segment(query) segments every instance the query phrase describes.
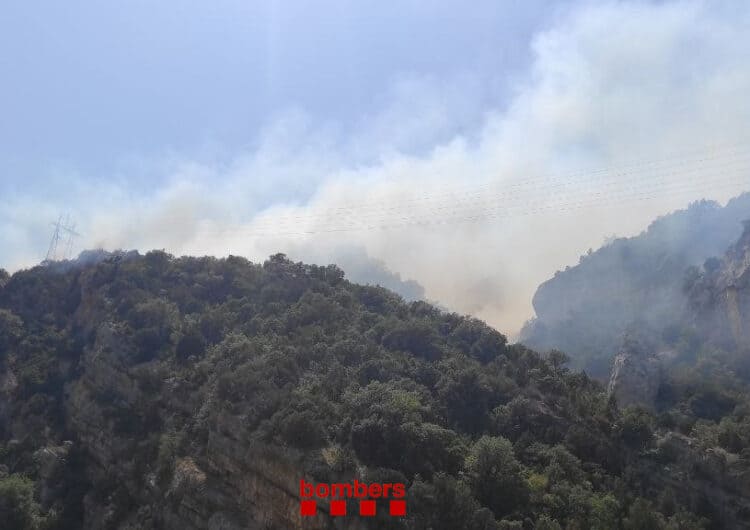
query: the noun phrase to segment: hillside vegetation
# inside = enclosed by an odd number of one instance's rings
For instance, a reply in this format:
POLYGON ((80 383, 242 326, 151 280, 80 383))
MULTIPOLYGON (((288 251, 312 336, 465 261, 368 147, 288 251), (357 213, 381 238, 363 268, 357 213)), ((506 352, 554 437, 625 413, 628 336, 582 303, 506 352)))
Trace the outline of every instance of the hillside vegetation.
POLYGON ((66 262, 0 276, 0 519, 6 528, 86 529, 394 528, 448 530, 533 529, 683 529, 743 527, 750 518, 750 404, 741 385, 734 387, 694 378, 688 369, 672 386, 669 406, 661 416, 636 408, 620 409, 598 382, 565 367, 566 357, 556 351, 544 356, 521 345, 509 345, 504 336, 478 320, 443 312, 423 302, 408 303, 384 288, 351 284, 337 267, 306 265, 276 254, 260 265, 238 258, 175 258, 162 252, 83 256, 78 262, 66 262), (313 520, 299 518, 298 485, 300 478, 319 481, 360 480, 407 483, 409 516, 333 524, 325 509, 313 520))

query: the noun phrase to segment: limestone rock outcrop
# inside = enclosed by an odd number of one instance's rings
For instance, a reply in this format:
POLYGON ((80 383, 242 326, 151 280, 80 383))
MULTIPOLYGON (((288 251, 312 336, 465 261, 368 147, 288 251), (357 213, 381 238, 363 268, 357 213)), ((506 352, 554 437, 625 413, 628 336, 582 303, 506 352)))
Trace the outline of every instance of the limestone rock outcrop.
POLYGON ((694 278, 689 287, 690 308, 693 326, 698 329, 702 336, 719 346, 726 348, 750 349, 750 220, 744 222, 745 231, 737 242, 729 248, 723 258, 708 261, 701 274, 694 278))
MULTIPOLYGON (((539 350, 559 349, 568 354, 576 366, 599 378, 607 377, 611 361, 617 353, 622 334, 633 325, 649 324, 658 330, 671 326, 682 327, 690 313, 690 301, 684 290, 685 273, 692 267, 698 269, 711 257, 721 257, 742 233, 741 221, 748 218, 750 210, 750 192, 729 201, 725 207, 706 201, 698 202, 654 221, 645 232, 630 238, 614 238, 600 248, 582 256, 579 263, 565 268, 539 286, 533 298, 536 318, 529 321, 521 333, 522 343, 539 350)), ((699 298, 706 294, 709 306, 741 310, 733 313, 747 320, 748 314, 741 312, 747 301, 740 292, 747 279, 747 247, 741 244, 727 257, 732 264, 725 269, 725 288, 695 295, 699 298)))
POLYGON ((614 396, 621 407, 632 406, 640 406, 653 410, 662 377, 662 365, 661 356, 652 354, 634 339, 626 338, 614 360, 608 387, 609 395, 614 396))

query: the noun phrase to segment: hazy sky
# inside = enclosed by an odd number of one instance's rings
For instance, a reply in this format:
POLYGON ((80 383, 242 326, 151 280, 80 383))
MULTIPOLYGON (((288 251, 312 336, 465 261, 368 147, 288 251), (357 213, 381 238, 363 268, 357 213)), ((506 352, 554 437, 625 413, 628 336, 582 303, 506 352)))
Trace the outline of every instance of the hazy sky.
POLYGON ((750 89, 750 9, 745 1, 625 2, 474 1, 228 1, 24 2, 9 0, 0 13, 0 267, 13 269, 42 260, 51 234, 50 220, 70 211, 83 235, 76 247, 164 248, 175 253, 242 254, 256 260, 281 250, 301 259, 334 261, 341 248, 360 247, 396 271, 423 284, 429 297, 452 309, 476 314, 511 333, 531 314, 530 299, 536 285, 611 234, 630 235, 642 230, 652 218, 702 197, 724 200, 750 186, 750 89))
MULTIPOLYGON (((342 135, 362 127, 400 97, 404 83, 455 84, 454 90, 472 90, 453 94, 459 106, 441 131, 432 132, 444 138, 479 125, 482 111, 507 102, 508 76, 523 70, 530 57, 529 38, 558 11, 543 1, 476 1, 469 10, 464 2, 336 0, 248 2, 244 0, 96 2, 92 1, 32 2, 9 0, 0 12, 0 48, 2 120, 0 127, 0 157, 3 173, 18 187, 48 179, 51 174, 66 171, 97 180, 111 179, 113 172, 146 159, 170 155, 196 159, 229 159, 257 145, 265 129, 278 115, 294 110, 304 112, 316 127, 333 127, 342 135)), ((409 150, 430 147, 430 139, 413 137, 400 146, 409 150)))

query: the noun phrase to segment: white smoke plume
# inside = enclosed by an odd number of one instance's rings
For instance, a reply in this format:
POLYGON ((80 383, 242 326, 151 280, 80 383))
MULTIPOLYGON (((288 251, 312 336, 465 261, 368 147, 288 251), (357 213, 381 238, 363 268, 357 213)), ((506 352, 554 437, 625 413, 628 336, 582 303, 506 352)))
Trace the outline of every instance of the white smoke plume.
POLYGON ((0 236, 6 269, 37 263, 46 248, 37 235, 62 210, 74 211, 84 237, 78 247, 165 249, 176 254, 240 254, 259 261, 279 250, 304 261, 335 262, 344 249, 359 248, 405 278, 419 281, 427 298, 453 310, 470 313, 513 335, 531 314, 531 297, 538 284, 613 234, 636 235, 655 217, 704 197, 723 201, 750 187, 750 67, 750 7, 742 2, 693 2, 616 2, 580 4, 533 39, 533 61, 507 105, 482 114, 481 127, 445 136, 462 112, 475 112, 470 100, 482 82, 482 73, 454 79, 406 78, 398 82, 379 116, 364 116, 358 133, 346 138, 330 124, 313 124, 302 109, 291 111, 272 123, 257 146, 223 163, 194 162, 181 156, 160 162, 154 171, 163 176, 154 187, 131 187, 128 174, 116 176, 106 185, 77 184, 65 194, 45 199, 18 195, 3 210, 5 229, 0 236))

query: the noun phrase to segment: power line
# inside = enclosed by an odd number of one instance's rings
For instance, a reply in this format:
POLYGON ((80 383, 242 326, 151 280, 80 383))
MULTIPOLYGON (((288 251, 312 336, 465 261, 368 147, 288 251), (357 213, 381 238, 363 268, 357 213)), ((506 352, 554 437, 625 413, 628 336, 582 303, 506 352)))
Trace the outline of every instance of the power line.
MULTIPOLYGON (((548 211, 565 211, 635 200, 650 200, 668 193, 672 195, 705 190, 744 187, 750 182, 750 146, 735 145, 716 147, 656 160, 643 160, 623 165, 555 176, 535 176, 511 183, 496 182, 455 188, 453 192, 431 192, 409 199, 393 201, 373 200, 316 211, 314 203, 308 207, 311 212, 274 216, 269 209, 255 216, 255 220, 244 227, 203 226, 200 231, 204 234, 244 233, 250 236, 269 237, 357 231, 478 221, 548 211)), ((160 217, 160 221, 169 223, 169 218, 160 217)), ((210 224, 210 219, 198 220, 210 224)))
MULTIPOLYGON (((466 186, 456 186, 451 188, 443 187, 441 192, 420 193, 418 197, 393 201, 385 198, 323 209, 314 209, 316 205, 288 205, 292 208, 313 208, 312 212, 299 214, 275 215, 265 224, 271 228, 276 228, 286 223, 297 225, 318 220, 327 221, 355 216, 360 219, 366 216, 377 217, 390 212, 411 211, 423 204, 426 211, 436 212, 462 204, 475 208, 478 202, 514 200, 529 194, 541 199, 547 196, 559 196, 562 192, 579 193, 590 187, 615 189, 623 184, 623 179, 627 178, 625 184, 644 182, 675 175, 686 176, 700 172, 710 173, 738 164, 750 164, 750 146, 739 144, 721 146, 709 146, 699 151, 692 150, 659 159, 645 159, 618 166, 613 166, 564 174, 552 174, 545 176, 530 176, 507 183, 499 180, 466 186)), ((184 218, 159 215, 159 220, 163 222, 182 222, 184 218)), ((256 213, 255 218, 273 214, 269 209, 256 213)))
MULTIPOLYGON (((446 211, 451 211, 460 206, 468 209, 472 209, 495 206, 499 202, 513 202, 517 204, 525 199, 531 203, 545 203, 551 198, 557 198, 573 194, 592 194, 589 189, 598 189, 594 194, 609 195, 632 189, 646 189, 665 185, 664 178, 676 176, 688 177, 709 171, 726 174, 739 171, 750 172, 750 154, 743 159, 724 162, 709 168, 701 167, 694 167, 687 169, 680 169, 635 177, 625 180, 621 178, 604 182, 585 180, 574 183, 553 183, 548 186, 532 187, 514 192, 503 192, 487 195, 479 195, 471 199, 458 200, 441 204, 424 206, 420 211, 422 215, 432 214, 441 215, 446 211)), ((286 225, 292 225, 338 220, 345 221, 352 216, 359 220, 369 220, 374 221, 391 217, 389 212, 398 214, 405 211, 397 206, 384 206, 371 213, 358 211, 345 215, 332 215, 328 216, 314 213, 296 216, 278 216, 268 221, 255 225, 255 229, 277 229, 286 225)), ((627 173, 617 173, 615 177, 624 177, 627 173)))
POLYGON ((692 185, 698 189, 711 188, 729 178, 731 185, 741 185, 749 181, 746 176, 750 171, 750 165, 744 164, 738 167, 724 166, 719 176, 707 177, 700 175, 701 180, 696 183, 688 181, 670 182, 665 177, 676 175, 683 175, 702 170, 676 171, 640 179, 633 179, 623 182, 614 182, 606 186, 590 189, 586 187, 543 193, 532 193, 527 195, 515 194, 500 194, 477 200, 447 204, 410 212, 391 210, 397 215, 387 214, 388 208, 379 215, 335 216, 320 219, 310 218, 287 219, 281 218, 278 222, 274 220, 257 223, 252 228, 257 231, 269 230, 274 232, 307 224, 327 226, 333 224, 376 224, 389 221, 396 217, 403 219, 410 219, 434 216, 451 217, 467 211, 478 211, 501 208, 530 208, 551 203, 560 204, 572 196, 579 195, 596 198, 617 197, 626 193, 645 191, 652 193, 664 192, 692 185))
POLYGON ((613 206, 646 200, 654 200, 660 198, 658 194, 668 192, 672 195, 691 193, 708 189, 712 190, 728 188, 734 188, 739 184, 748 183, 747 168, 741 168, 742 174, 720 179, 708 180, 689 186, 674 184, 649 190, 631 192, 627 194, 600 197, 596 196, 588 200, 536 206, 520 205, 499 205, 481 210, 476 214, 468 215, 467 210, 459 211, 433 218, 429 216, 400 218, 388 223, 366 223, 317 227, 313 229, 283 232, 279 231, 262 232, 255 229, 239 229, 219 230, 214 233, 246 233, 250 236, 270 237, 306 235, 328 233, 364 231, 383 229, 391 229, 409 226, 421 226, 442 225, 463 222, 475 222, 484 220, 506 218, 548 212, 564 212, 602 206, 613 206))
MULTIPOLYGON (((412 206, 417 203, 430 201, 440 197, 454 201, 462 197, 472 197, 483 194, 483 190, 491 189, 501 185, 507 190, 541 187, 564 186, 572 181, 586 183, 605 180, 611 178, 642 174, 646 167, 665 169, 683 166, 695 166, 717 160, 737 158, 746 160, 750 155, 750 147, 735 145, 722 148, 712 147, 690 157, 679 155, 673 155, 668 158, 644 160, 623 165, 565 174, 556 174, 529 176, 518 182, 507 184, 497 181, 467 186, 455 186, 452 191, 444 191, 440 193, 431 192, 415 198, 388 203, 390 209, 412 206)), ((356 204, 324 210, 314 215, 329 216, 338 212, 352 212, 361 213, 368 210, 382 211, 382 201, 369 201, 356 204)))

